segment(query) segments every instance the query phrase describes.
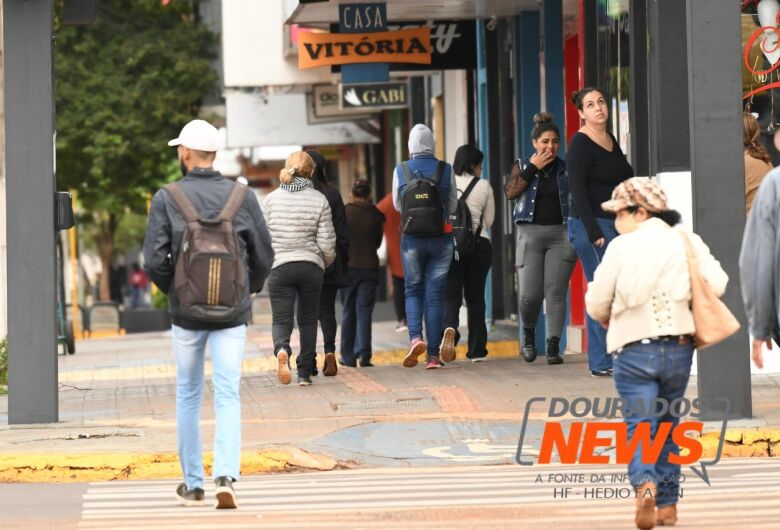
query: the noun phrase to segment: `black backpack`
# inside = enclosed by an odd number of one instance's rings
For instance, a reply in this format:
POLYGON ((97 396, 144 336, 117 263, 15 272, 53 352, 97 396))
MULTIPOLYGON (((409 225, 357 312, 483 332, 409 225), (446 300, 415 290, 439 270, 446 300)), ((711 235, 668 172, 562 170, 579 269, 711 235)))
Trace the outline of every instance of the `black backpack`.
POLYGON ((475 176, 458 199, 457 208, 450 218, 453 230, 453 237, 455 245, 455 253, 458 258, 465 258, 471 256, 476 251, 477 242, 482 230, 482 222, 481 217, 476 233, 473 229, 471 213, 466 203, 467 198, 480 179, 475 176))
POLYGON ((176 259, 173 288, 180 303, 183 316, 194 321, 221 323, 232 322, 241 315, 243 297, 247 283, 245 269, 233 223, 246 195, 247 189, 245 185, 235 184, 224 207, 217 217, 209 219, 202 218, 186 194, 176 182, 164 186, 187 223, 183 234, 179 253, 176 259))
POLYGON ((412 174, 407 162, 403 162, 400 164, 406 185, 402 198, 402 230, 404 234, 421 237, 442 235, 443 231, 443 204, 441 200, 439 184, 446 165, 444 161, 439 161, 435 176, 431 179, 426 178, 418 171, 412 174))

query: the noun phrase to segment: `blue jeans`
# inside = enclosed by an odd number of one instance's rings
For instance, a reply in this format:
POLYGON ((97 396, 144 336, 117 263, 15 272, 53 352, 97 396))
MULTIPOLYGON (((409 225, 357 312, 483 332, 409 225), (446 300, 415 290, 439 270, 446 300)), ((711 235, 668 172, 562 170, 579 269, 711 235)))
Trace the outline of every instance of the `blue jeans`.
MULTIPOLYGON (((613 220, 600 218, 595 218, 604 235, 605 243, 602 247, 597 247, 590 242, 585 226, 581 219, 569 217, 568 222, 568 238, 580 258, 585 276, 588 282, 592 281, 596 269, 602 260, 608 244, 618 235, 615 228, 613 220)), ((612 360, 606 350, 606 330, 596 321, 586 314, 589 370, 594 371, 602 371, 612 367, 612 360)))
POLYGON ((379 269, 370 269, 348 268, 349 284, 341 289, 342 312, 341 355, 343 361, 347 364, 353 364, 359 357, 363 362, 370 361, 372 355, 372 316, 376 299, 376 291, 379 280, 379 269))
MULTIPOLYGON (((692 341, 687 344, 678 344, 676 340, 653 340, 645 344, 637 343, 627 346, 614 359, 614 382, 620 397, 628 402, 628 409, 632 403, 643 402, 645 411, 654 398, 663 398, 668 404, 684 395, 689 379, 694 347, 692 341)), ((656 505, 660 507, 677 503, 679 483, 680 465, 669 463, 669 454, 679 454, 679 446, 673 442, 670 431, 656 464, 644 464, 641 460, 641 444, 633 456, 628 468, 631 483, 636 487, 647 482, 654 482, 657 486, 656 505)), ((649 422, 651 435, 655 438, 659 422, 672 422, 672 430, 679 422, 679 418, 668 411, 660 417, 644 414, 636 409, 630 412, 623 410, 630 440, 640 422, 649 422)))
POLYGON ((438 356, 439 348, 443 333, 443 294, 451 261, 453 257, 453 239, 449 233, 440 236, 428 237, 402 236, 401 246, 405 285, 407 322, 410 340, 423 337, 422 328, 422 317, 424 312, 428 349, 428 355, 438 356))
POLYGON ((214 388, 215 430, 213 477, 228 476, 237 481, 240 473, 241 439, 241 407, 239 388, 246 333, 246 325, 220 330, 190 330, 172 325, 174 355, 176 359, 177 380, 176 401, 178 446, 179 456, 187 489, 203 488, 204 476, 200 435, 200 413, 204 375, 205 351, 206 343, 209 342, 213 369, 212 383, 214 388))

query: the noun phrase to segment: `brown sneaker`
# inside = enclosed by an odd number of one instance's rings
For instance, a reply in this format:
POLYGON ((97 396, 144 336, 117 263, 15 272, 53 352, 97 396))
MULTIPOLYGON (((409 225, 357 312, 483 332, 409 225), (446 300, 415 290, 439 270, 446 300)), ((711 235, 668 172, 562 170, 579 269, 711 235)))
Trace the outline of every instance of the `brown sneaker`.
POLYGON ((323 371, 324 376, 336 376, 338 372, 337 362, 336 360, 335 353, 331 352, 327 352, 325 356, 323 371))
POLYGON ((277 375, 280 383, 284 385, 290 384, 292 377, 289 362, 289 356, 288 352, 284 349, 280 349, 277 354, 278 367, 277 368, 277 375))
POLYGON ((449 327, 444 330, 440 347, 440 358, 445 363, 454 361, 456 355, 454 343, 456 334, 456 329, 449 327))
POLYGON ((427 351, 427 344, 420 338, 418 337, 414 339, 413 338, 410 349, 403 361, 403 366, 408 368, 412 368, 418 364, 418 357, 426 353, 427 351))
POLYGON ((661 526, 674 526, 677 521, 677 515, 676 504, 672 504, 658 508, 656 512, 656 525, 661 526))
POLYGON ((638 529, 643 530, 649 530, 655 527, 655 505, 656 487, 654 483, 650 482, 646 482, 636 489, 637 506, 635 518, 635 524, 638 529))

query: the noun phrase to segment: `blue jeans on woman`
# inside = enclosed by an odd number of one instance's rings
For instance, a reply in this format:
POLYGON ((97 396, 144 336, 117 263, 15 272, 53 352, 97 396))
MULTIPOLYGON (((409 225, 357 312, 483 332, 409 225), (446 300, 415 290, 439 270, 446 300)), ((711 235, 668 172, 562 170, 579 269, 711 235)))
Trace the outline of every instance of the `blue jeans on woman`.
POLYGON ((417 338, 423 338, 422 319, 424 312, 427 335, 427 355, 438 357, 440 344, 443 334, 443 306, 444 290, 454 250, 452 234, 445 234, 440 236, 426 237, 419 237, 403 235, 401 245, 405 284, 407 322, 410 340, 417 338))
POLYGON ((245 325, 219 330, 190 330, 173 325, 172 330, 177 377, 176 400, 177 434, 179 456, 187 490, 203 488, 204 476, 200 432, 200 412, 204 379, 205 349, 208 341, 213 369, 212 379, 214 396, 215 430, 213 478, 227 476, 238 481, 240 470, 241 442, 241 405, 239 390, 243 356, 247 329, 245 325))
POLYGON ((669 454, 679 455, 679 447, 672 439, 672 432, 679 422, 679 403, 672 407, 673 401, 684 396, 689 379, 694 346, 692 339, 686 344, 679 344, 676 339, 645 340, 625 346, 614 358, 614 382, 619 395, 628 404, 623 413, 630 441, 640 421, 649 423, 651 436, 655 438, 660 422, 672 423, 672 429, 666 439, 657 462, 648 464, 642 463, 642 446, 638 446, 628 467, 630 479, 633 486, 637 487, 650 481, 657 485, 656 505, 660 507, 677 503, 679 485, 680 465, 669 463, 669 454), (659 398, 671 406, 669 411, 659 417, 647 412, 654 398, 659 398), (630 407, 637 402, 643 403, 643 407, 630 407))
MULTIPOLYGON (((568 222, 568 238, 580 258, 585 276, 588 282, 593 281, 595 271, 602 260, 608 244, 618 235, 615 228, 614 220, 601 218, 595 218, 604 236, 605 242, 603 246, 597 247, 590 242, 587 231, 584 224, 580 218, 569 217, 568 222)), ((586 314, 589 370, 594 371, 602 371, 612 368, 612 359, 606 350, 606 331, 599 323, 586 314)))
POLYGON ((359 358, 364 364, 372 359, 372 314, 375 306, 376 292, 379 280, 379 269, 348 268, 348 270, 349 284, 341 289, 342 312, 341 353, 342 362, 350 366, 355 364, 359 358))

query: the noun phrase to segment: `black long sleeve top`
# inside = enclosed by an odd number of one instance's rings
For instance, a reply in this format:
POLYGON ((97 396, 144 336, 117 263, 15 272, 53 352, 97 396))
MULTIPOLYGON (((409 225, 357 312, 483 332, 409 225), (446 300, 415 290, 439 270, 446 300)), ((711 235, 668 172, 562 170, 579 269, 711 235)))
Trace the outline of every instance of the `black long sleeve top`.
POLYGON ((601 203, 610 199, 613 189, 623 181, 634 176, 633 168, 629 164, 616 139, 609 133, 614 145, 612 151, 608 151, 596 143, 586 134, 577 132, 573 135, 567 150, 567 164, 570 188, 570 216, 581 219, 587 230, 589 239, 592 243, 604 236, 595 218, 613 219, 615 215, 602 210, 601 203))
POLYGON ((536 197, 536 203, 533 213, 533 217, 532 224, 547 225, 561 225, 564 221, 562 215, 560 196, 555 167, 557 163, 557 157, 553 162, 549 164, 544 168, 538 168, 530 161, 520 175, 530 185, 538 173, 540 177, 536 197))

